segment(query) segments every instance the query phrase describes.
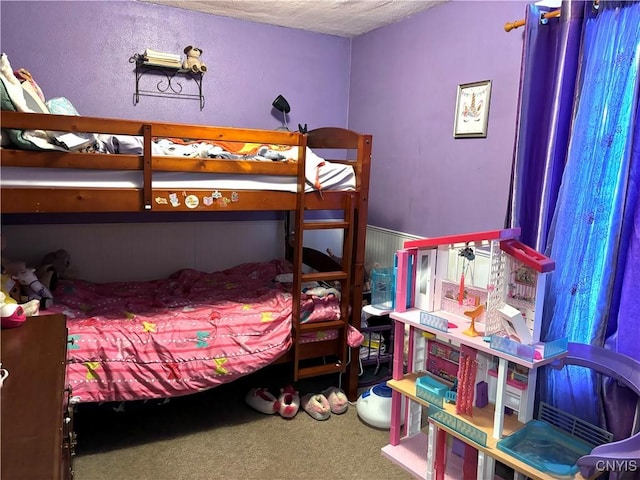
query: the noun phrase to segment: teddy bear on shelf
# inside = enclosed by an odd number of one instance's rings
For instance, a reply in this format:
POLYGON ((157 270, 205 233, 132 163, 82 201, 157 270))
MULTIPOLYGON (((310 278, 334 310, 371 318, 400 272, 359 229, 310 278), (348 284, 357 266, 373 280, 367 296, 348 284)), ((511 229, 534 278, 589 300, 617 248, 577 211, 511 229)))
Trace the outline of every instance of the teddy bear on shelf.
POLYGON ((186 57, 183 63, 183 69, 189 70, 195 73, 206 72, 207 68, 200 58, 203 52, 200 48, 191 46, 187 46, 184 50, 186 57))

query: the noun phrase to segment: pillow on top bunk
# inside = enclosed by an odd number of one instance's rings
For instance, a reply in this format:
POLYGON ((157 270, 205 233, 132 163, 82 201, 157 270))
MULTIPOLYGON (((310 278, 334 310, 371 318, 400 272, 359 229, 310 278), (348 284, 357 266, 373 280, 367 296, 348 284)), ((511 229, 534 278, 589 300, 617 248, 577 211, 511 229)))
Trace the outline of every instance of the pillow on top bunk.
MULTIPOLYGON (((22 87, 20 82, 15 76, 6 54, 2 53, 0 56, 0 109, 9 111, 32 112, 33 110, 29 107, 25 98, 25 91, 22 87)), ((8 136, 13 144, 22 149, 35 150, 65 150, 52 143, 49 139, 47 134, 42 130, 27 130, 5 129, 8 136)))
MULTIPOLYGON (((22 149, 33 150, 64 150, 63 148, 52 145, 45 131, 39 130, 29 130, 7 129, 3 129, 4 134, 8 137, 12 144, 22 149)), ((0 109, 10 111, 17 111, 9 94, 3 77, 0 83, 0 109)))
MULTIPOLYGON (((95 134, 91 133, 54 132, 50 130, 49 134, 56 143, 72 151, 80 150, 91 146, 95 144, 97 138, 95 134)), ((46 101, 46 107, 51 114, 67 115, 74 116, 79 116, 78 112, 71 102, 66 97, 56 97, 46 101)))
MULTIPOLYGON (((28 81, 21 82, 15 77, 7 56, 4 52, 0 57, 0 79, 3 87, 1 91, 2 96, 1 103, 2 110, 48 114, 51 113, 32 83, 28 81)), ((77 150, 90 145, 95 142, 95 134, 79 134, 64 132, 37 130, 23 130, 7 129, 7 137, 19 148, 31 150, 77 150)))
POLYGON ((42 100, 33 86, 30 82, 24 81, 21 85, 23 91, 23 95, 27 108, 31 111, 38 113, 50 113, 48 108, 42 100))
POLYGON ((72 103, 65 97, 55 97, 46 101, 46 106, 48 110, 51 114, 67 115, 74 116, 79 116, 78 112, 72 103))
MULTIPOLYGON (((73 115, 78 116, 79 114, 69 100, 63 97, 58 97, 51 99, 44 103, 31 83, 24 81, 22 85, 25 100, 29 108, 36 113, 47 113, 65 115, 73 115)), ((96 138, 94 134, 90 133, 79 133, 56 131, 46 131, 49 138, 53 140, 55 144, 71 151, 79 150, 90 146, 95 142, 96 138)))

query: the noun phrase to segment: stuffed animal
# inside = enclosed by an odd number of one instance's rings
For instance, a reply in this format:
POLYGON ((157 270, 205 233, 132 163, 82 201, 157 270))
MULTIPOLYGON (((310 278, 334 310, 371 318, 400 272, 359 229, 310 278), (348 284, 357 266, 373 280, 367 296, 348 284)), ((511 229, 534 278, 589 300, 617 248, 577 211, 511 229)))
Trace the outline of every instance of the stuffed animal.
POLYGON ((45 255, 38 270, 51 266, 55 272, 59 277, 63 277, 65 273, 70 266, 70 255, 65 249, 59 249, 54 252, 50 252, 45 255))
POLYGON ((191 46, 187 46, 184 50, 186 57, 183 63, 183 69, 189 70, 195 73, 203 72, 201 73, 207 72, 207 68, 200 58, 203 51, 199 48, 191 46))
POLYGON ((2 272, 1 279, 1 290, 6 296, 5 303, 17 303, 21 300, 20 285, 7 274, 2 272))
POLYGON ((43 285, 36 275, 34 268, 28 268, 24 262, 14 262, 5 267, 7 271, 15 281, 19 282, 23 289, 23 293, 27 298, 28 301, 36 299, 40 304, 40 308, 44 310, 50 307, 53 302, 53 297, 49 289, 43 285))

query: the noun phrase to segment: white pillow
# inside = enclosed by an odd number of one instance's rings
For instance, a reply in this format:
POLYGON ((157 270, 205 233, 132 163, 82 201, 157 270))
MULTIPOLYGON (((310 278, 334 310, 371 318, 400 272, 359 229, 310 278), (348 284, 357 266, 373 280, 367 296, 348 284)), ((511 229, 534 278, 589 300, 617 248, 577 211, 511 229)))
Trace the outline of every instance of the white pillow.
POLYGON ((30 82, 26 81, 21 84, 23 90, 24 96, 25 101, 28 108, 32 111, 36 113, 50 113, 49 110, 45 104, 40 98, 36 91, 30 82))

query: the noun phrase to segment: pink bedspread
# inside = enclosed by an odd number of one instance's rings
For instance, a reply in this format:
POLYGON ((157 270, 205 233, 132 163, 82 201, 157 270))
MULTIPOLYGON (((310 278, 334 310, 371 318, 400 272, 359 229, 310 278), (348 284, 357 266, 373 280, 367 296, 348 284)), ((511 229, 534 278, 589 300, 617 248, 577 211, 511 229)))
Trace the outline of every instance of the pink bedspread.
MULTIPOLYGON (((65 313, 69 334, 67 375, 74 403, 134 400, 178 396, 205 390, 253 372, 271 363, 287 351, 291 343, 292 296, 284 286, 274 281, 276 275, 292 271, 285 260, 274 260, 267 263, 244 264, 221 272, 205 273, 189 269, 180 270, 167 279, 145 282, 122 282, 99 284, 76 280, 61 280, 55 292, 55 305, 46 313, 65 313)), ((309 321, 339 318, 339 305, 335 295, 303 295, 303 318, 309 321)))

